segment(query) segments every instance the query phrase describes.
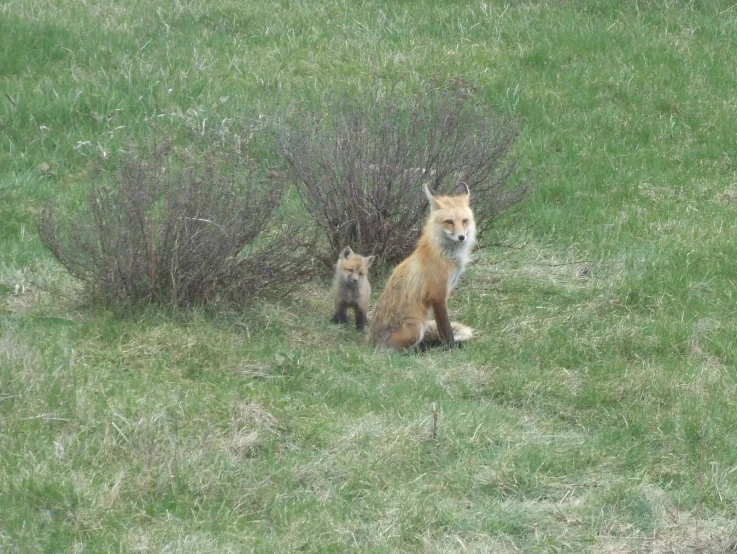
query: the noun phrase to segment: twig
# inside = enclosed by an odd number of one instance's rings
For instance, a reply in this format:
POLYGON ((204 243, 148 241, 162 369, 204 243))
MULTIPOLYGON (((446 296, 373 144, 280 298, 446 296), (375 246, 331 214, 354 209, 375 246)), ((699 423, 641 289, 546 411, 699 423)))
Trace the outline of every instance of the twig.
MULTIPOLYGON (((697 517, 697 521, 701 522, 701 514, 703 494, 704 484, 704 475, 703 471, 705 450, 705 444, 707 428, 707 420, 706 409, 704 415, 704 416, 699 436, 699 455, 697 476, 696 480, 697 488, 696 511, 697 517)), ((700 523, 696 525, 695 536, 696 545, 699 552, 701 549, 699 547, 701 543, 701 537, 700 535, 701 527, 700 523)))
POLYGON ((613 539, 634 541, 649 542, 656 540, 656 537, 633 537, 623 536, 607 535, 603 535, 599 534, 596 538, 603 539, 613 539))
POLYGON ((508 243, 496 242, 491 242, 487 243, 486 242, 476 245, 475 250, 481 250, 487 248, 501 248, 513 250, 522 250, 526 248, 529 243, 525 242, 522 246, 516 246, 512 244, 508 243))
POLYGON ((549 267, 560 267, 578 264, 587 263, 592 263, 592 260, 580 260, 578 261, 568 262, 556 264, 543 264, 549 267))
POLYGON ((5 97, 6 97, 13 107, 13 108, 17 108, 16 102, 13 100, 9 94, 5 93, 5 97))
POLYGON ((51 414, 40 414, 42 415, 33 416, 29 417, 21 418, 21 421, 27 421, 32 420, 41 419, 45 421, 62 421, 66 422, 71 421, 66 418, 56 417, 51 414))
POLYGON ((432 435, 431 435, 433 440, 436 440, 437 435, 438 419, 438 415, 437 406, 435 402, 433 402, 432 405, 432 414, 433 420, 432 435))

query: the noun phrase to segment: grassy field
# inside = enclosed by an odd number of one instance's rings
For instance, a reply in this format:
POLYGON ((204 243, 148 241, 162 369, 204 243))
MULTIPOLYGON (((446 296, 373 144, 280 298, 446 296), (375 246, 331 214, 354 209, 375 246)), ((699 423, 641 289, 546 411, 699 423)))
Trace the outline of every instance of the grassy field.
MULTIPOLYGON (((73 1, 8 0, 0 9, 0 552, 426 552, 715 553, 737 551, 737 81, 737 8, 732 1, 592 0, 496 2, 321 1, 73 1), (152 310, 123 315, 80 302, 79 288, 41 247, 32 222, 43 201, 80 195, 90 182, 89 164, 146 135, 153 121, 174 133, 210 131, 254 112, 271 118, 295 103, 318 109, 333 94, 365 97, 382 90, 415 91, 425 80, 460 78, 478 87, 478 95, 500 110, 525 119, 515 154, 537 177, 537 188, 524 207, 524 221, 506 233, 514 247, 478 252, 450 306, 453 316, 478 330, 478 338, 461 351, 403 355, 375 352, 356 331, 330 325, 329 283, 316 281, 288 300, 257 304, 247 313, 179 315, 152 310), (436 437, 432 438, 434 404, 438 414, 436 437)), ((374 300, 383 286, 377 275, 374 300)))

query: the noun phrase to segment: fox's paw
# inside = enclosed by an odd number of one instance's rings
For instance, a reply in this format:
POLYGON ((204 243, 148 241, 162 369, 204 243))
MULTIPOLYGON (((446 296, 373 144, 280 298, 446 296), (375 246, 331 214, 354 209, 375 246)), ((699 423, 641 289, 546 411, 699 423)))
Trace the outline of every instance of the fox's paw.
POLYGON ((331 319, 332 322, 336 324, 347 324, 348 322, 348 318, 346 313, 343 313, 337 312, 331 319))

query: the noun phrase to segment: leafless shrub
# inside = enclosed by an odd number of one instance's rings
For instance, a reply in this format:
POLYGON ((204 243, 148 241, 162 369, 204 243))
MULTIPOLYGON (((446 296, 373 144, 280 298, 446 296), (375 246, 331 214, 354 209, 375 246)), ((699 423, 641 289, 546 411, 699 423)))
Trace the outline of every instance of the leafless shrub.
POLYGON ((291 167, 295 185, 307 209, 325 237, 315 256, 329 267, 346 244, 365 254, 375 254, 383 263, 396 264, 413 250, 427 212, 427 201, 420 186, 426 181, 434 191, 450 193, 460 181, 467 183, 472 193, 480 246, 488 244, 492 227, 498 218, 523 200, 531 188, 530 182, 518 170, 517 160, 510 155, 519 133, 518 125, 508 117, 497 115, 477 101, 469 90, 455 86, 440 89, 428 87, 407 103, 394 94, 377 100, 368 108, 357 101, 334 102, 326 116, 316 117, 298 110, 278 130, 279 151, 291 167))
MULTIPOLYGON (((84 208, 74 214, 56 204, 48 205, 39 216, 37 226, 42 242, 71 274, 81 280, 96 298, 111 301, 169 303, 180 307, 194 304, 209 305, 218 302, 242 304, 257 296, 276 296, 288 292, 312 273, 307 248, 309 233, 303 224, 282 214, 283 184, 255 169, 241 150, 239 141, 225 141, 218 144, 207 144, 204 152, 194 154, 176 150, 167 142, 146 150, 134 149, 120 160, 119 167, 108 184, 93 184, 84 208)), ((105 171, 99 175, 104 183, 105 171)))

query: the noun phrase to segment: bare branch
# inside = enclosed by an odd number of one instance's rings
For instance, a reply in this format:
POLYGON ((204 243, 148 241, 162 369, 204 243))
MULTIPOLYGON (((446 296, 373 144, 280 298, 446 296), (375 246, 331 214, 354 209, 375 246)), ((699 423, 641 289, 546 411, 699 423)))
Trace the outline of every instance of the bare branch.
POLYGON ((117 171, 108 175, 109 184, 95 184, 90 191, 86 208, 77 213, 71 213, 57 205, 49 205, 40 215, 37 224, 42 241, 69 272, 82 281, 94 296, 102 300, 165 303, 183 306, 224 302, 244 304, 259 296, 282 296, 313 274, 313 262, 308 252, 314 239, 310 227, 281 213, 283 186, 247 163, 238 146, 241 142, 231 137, 216 144, 196 145, 192 153, 176 151, 167 141, 133 149, 120 159, 117 171))
POLYGON ((429 182, 435 191, 450 193, 461 179, 471 188, 481 246, 499 216, 513 211, 531 190, 531 184, 518 170, 518 163, 511 153, 519 133, 518 125, 508 118, 491 113, 487 107, 475 101, 468 88, 456 82, 442 88, 429 86, 409 102, 391 94, 367 106, 355 101, 336 102, 328 111, 329 117, 317 118, 304 111, 295 112, 278 130, 279 152, 292 169, 291 175, 296 189, 325 238, 313 255, 330 266, 346 244, 362 252, 374 254, 381 263, 394 264, 402 260, 414 249, 427 209, 427 202, 421 191, 422 183, 429 182))

